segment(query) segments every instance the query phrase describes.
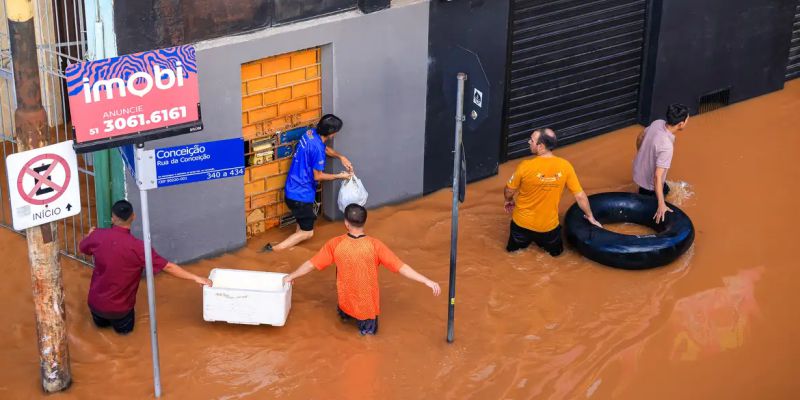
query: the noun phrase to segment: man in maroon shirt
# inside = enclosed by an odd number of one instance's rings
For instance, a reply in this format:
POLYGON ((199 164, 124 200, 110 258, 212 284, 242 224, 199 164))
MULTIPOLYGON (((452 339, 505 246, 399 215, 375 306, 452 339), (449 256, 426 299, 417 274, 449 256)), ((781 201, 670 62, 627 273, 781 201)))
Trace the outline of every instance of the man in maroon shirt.
MULTIPOLYGON (((112 227, 107 229, 91 229, 89 233, 81 242, 79 246, 82 253, 94 256, 95 267, 92 274, 88 298, 88 305, 95 324, 101 328, 111 326, 118 334, 127 334, 133 330, 135 319, 134 309, 137 291, 145 265, 145 256, 143 242, 130 234, 130 227, 135 217, 131 203, 121 199, 112 206, 112 227)), ((163 258, 152 249, 153 271, 154 275, 162 270, 176 277, 196 282, 202 285, 213 285, 209 279, 200 277, 163 258)))

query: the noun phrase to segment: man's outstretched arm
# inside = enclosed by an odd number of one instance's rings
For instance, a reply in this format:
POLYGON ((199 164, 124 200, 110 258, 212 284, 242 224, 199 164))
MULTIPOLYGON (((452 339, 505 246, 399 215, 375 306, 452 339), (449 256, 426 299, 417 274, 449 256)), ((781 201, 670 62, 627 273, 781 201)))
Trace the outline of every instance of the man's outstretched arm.
POLYGON ((308 260, 294 271, 288 275, 284 277, 284 283, 292 283, 295 279, 303 276, 313 271, 315 268, 311 261, 312 260, 308 260))
POLYGON ((329 146, 326 146, 325 151, 327 156, 334 158, 338 158, 342 163, 342 164, 349 172, 354 173, 352 164, 347 157, 339 153, 329 146))
POLYGON ((313 169, 314 180, 319 182, 324 181, 330 181, 338 179, 348 179, 352 177, 352 174, 348 172, 341 172, 337 174, 331 174, 321 171, 313 169))
POLYGON ((214 284, 210 279, 201 277, 188 271, 181 267, 176 264, 170 262, 162 269, 169 274, 178 278, 196 282, 198 284, 211 286, 214 284))
POLYGON ((422 283, 431 288, 434 295, 437 296, 441 293, 441 290, 439 284, 435 282, 414 270, 413 268, 406 264, 404 264, 398 271, 401 275, 409 279, 422 283))

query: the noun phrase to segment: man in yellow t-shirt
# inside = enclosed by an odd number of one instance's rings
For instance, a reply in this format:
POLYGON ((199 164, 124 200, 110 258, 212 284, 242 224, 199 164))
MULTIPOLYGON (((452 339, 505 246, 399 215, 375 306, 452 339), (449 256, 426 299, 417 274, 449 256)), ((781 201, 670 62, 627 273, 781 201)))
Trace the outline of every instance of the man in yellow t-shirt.
POLYGON ((599 227, 603 227, 593 217, 589 201, 579 182, 573 167, 567 160, 555 156, 552 152, 557 143, 557 138, 553 129, 546 128, 534 130, 528 142, 531 150, 536 157, 521 162, 507 184, 504 191, 505 201, 505 210, 512 215, 507 251, 511 252, 528 247, 533 242, 555 257, 563 252, 563 244, 558 214, 559 203, 565 186, 569 188, 588 221, 599 227))

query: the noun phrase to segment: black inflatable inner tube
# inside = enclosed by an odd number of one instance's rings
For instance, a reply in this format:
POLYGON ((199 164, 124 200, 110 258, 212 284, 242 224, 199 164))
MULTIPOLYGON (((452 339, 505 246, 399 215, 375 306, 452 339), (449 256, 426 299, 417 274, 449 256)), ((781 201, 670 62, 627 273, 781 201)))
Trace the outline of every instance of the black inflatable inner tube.
POLYGON ((653 219, 657 209, 657 201, 656 197, 617 192, 592 195, 589 199, 594 216, 601 224, 614 223, 633 223, 650 227, 657 234, 645 235, 626 235, 602 229, 592 225, 584 218, 582 210, 575 203, 567 212, 564 224, 568 242, 587 258, 608 266, 625 269, 642 269, 653 268, 669 264, 689 249, 693 241, 695 233, 693 225, 688 216, 676 206, 668 203, 673 212, 668 212, 664 221, 657 225, 653 219))

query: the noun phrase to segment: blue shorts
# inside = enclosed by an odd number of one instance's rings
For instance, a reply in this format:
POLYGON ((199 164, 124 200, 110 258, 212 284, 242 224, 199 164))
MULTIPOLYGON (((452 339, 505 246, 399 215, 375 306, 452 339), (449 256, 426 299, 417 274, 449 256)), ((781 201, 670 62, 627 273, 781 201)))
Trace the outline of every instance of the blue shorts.
POLYGON ((343 311, 337 305, 337 311, 342 321, 346 321, 355 320, 358 327, 361 335, 373 335, 377 334, 378 328, 378 317, 374 318, 376 319, 359 320, 349 315, 343 311))

